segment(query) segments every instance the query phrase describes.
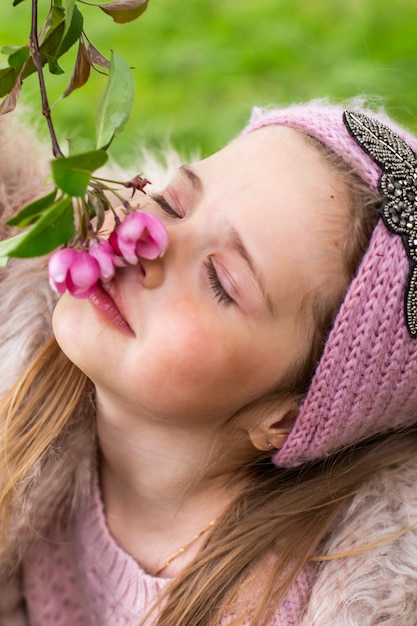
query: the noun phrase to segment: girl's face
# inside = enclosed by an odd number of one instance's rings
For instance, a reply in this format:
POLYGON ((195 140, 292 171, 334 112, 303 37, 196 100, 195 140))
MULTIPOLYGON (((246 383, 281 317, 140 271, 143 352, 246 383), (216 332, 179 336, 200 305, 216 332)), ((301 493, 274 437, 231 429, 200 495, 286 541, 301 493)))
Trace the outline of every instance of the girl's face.
POLYGON ((145 197, 140 208, 156 214, 164 220, 169 234, 170 245, 164 258, 121 269, 107 289, 116 304, 107 314, 91 300, 77 300, 66 294, 60 299, 54 315, 54 332, 64 352, 96 385, 99 403, 119 413, 142 414, 157 420, 191 426, 222 424, 251 401, 273 390, 290 365, 307 351, 312 321, 303 301, 324 281, 330 248, 339 246, 341 234, 322 227, 326 217, 343 214, 345 202, 334 175, 312 147, 294 130, 281 127, 269 127, 239 138, 207 159, 182 168, 158 198, 145 197), (126 324, 120 324, 119 312, 126 324))

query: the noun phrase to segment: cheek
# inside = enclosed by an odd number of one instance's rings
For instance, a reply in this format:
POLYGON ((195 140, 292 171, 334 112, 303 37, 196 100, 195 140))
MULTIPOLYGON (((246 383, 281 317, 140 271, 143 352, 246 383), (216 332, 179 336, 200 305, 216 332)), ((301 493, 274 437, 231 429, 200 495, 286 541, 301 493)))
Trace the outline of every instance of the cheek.
POLYGON ((150 337, 157 338, 154 343, 144 341, 142 355, 147 354, 147 361, 135 369, 141 373, 136 392, 148 394, 150 390, 157 395, 160 406, 167 410, 171 407, 183 407, 186 412, 224 410, 235 411, 258 395, 260 382, 257 360, 254 356, 255 346, 251 338, 243 333, 242 329, 220 323, 214 319, 204 322, 197 316, 189 316, 185 322, 184 318, 175 319, 171 316, 163 328, 163 334, 148 333, 150 337))
POLYGON ((138 355, 145 354, 147 359, 145 375, 152 376, 159 372, 158 383, 164 385, 168 384, 174 387, 177 385, 181 388, 199 385, 219 375, 219 367, 228 349, 219 338, 220 333, 215 324, 204 324, 197 317, 177 318, 172 317, 163 324, 155 324, 155 329, 149 328, 138 355))

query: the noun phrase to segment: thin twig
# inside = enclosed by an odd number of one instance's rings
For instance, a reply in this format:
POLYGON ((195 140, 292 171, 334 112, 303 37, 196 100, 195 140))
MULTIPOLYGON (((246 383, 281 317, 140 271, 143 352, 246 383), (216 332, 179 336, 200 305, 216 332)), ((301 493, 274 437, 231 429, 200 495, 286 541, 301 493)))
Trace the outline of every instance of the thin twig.
POLYGON ((51 116, 51 112, 48 100, 42 65, 38 36, 38 0, 32 0, 32 14, 30 40, 33 53, 33 59, 36 67, 39 80, 42 105, 42 113, 47 121, 47 122, 52 144, 52 150, 54 157, 62 157, 64 155, 59 146, 56 135, 51 116))

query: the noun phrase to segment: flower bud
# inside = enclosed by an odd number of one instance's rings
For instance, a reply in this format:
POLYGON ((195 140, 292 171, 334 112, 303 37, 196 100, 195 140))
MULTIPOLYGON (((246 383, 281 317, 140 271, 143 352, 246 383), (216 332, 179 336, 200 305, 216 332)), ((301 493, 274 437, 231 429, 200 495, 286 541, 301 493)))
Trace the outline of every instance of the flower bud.
POLYGON ((70 294, 77 298, 88 298, 94 290, 100 277, 100 266, 97 260, 87 252, 83 250, 68 248, 56 250, 52 255, 49 260, 48 266, 50 287, 62 295, 67 289, 70 294))
POLYGON ((108 239, 116 255, 123 258, 126 262, 133 265, 138 263, 138 258, 150 259, 154 259, 163 255, 168 247, 168 237, 166 229, 161 220, 153 214, 137 211, 127 215, 123 222, 118 225, 108 239))

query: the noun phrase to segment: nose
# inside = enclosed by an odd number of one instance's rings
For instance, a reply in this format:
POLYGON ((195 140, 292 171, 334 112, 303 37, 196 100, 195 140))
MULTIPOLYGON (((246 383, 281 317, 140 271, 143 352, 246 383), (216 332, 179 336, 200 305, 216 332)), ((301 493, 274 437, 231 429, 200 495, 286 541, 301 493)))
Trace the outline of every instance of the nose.
POLYGON ((159 258, 153 259, 143 259, 141 258, 139 262, 141 266, 142 271, 141 282, 143 286, 149 289, 153 289, 159 287, 163 283, 164 277, 163 263, 161 258, 157 257, 159 258))

